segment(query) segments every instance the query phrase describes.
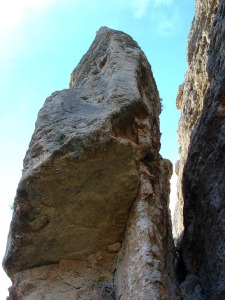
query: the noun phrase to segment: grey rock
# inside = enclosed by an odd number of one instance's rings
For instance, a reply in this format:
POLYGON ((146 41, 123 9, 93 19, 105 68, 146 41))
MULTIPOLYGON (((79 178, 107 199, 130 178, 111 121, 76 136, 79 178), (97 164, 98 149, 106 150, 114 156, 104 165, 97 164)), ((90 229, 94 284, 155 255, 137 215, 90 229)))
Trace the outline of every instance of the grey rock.
POLYGON ((146 64, 144 55, 134 41, 126 35, 118 32, 105 29, 99 31, 94 42, 71 76, 70 89, 54 93, 48 98, 39 113, 34 132, 24 162, 23 175, 18 187, 14 205, 14 211, 4 263, 6 269, 9 274, 36 266, 57 262, 63 258, 81 259, 101 249, 122 240, 130 207, 136 196, 139 183, 139 178, 134 159, 134 155, 131 142, 122 139, 118 140, 117 136, 128 131, 135 137, 135 115, 141 110, 149 110, 151 114, 159 111, 161 106, 157 103, 157 99, 152 93, 152 102, 143 102, 141 94, 142 87, 138 85, 138 78, 146 72, 146 77, 150 70, 146 64))
POLYGON ((225 162, 224 150, 225 140, 225 128, 224 124, 225 112, 224 107, 225 87, 225 44, 224 40, 225 26, 225 0, 205 1, 197 0, 194 21, 189 35, 188 50, 188 60, 189 66, 185 83, 181 86, 178 94, 177 103, 178 108, 182 110, 182 114, 179 124, 179 139, 181 146, 181 157, 179 167, 179 201, 177 207, 175 223, 175 230, 178 237, 184 228, 184 232, 181 249, 188 276, 195 274, 200 280, 200 286, 202 290, 202 299, 222 299, 225 291, 225 213, 224 204, 225 186, 224 182, 225 174, 224 168, 225 162))
POLYGON ((175 255, 168 204, 169 180, 172 173, 172 164, 167 160, 163 160, 159 153, 160 145, 159 114, 161 110, 159 95, 149 64, 144 54, 133 39, 124 33, 103 27, 99 30, 93 43, 71 75, 70 88, 52 94, 46 101, 38 116, 34 133, 24 160, 24 169, 14 202, 14 211, 9 234, 7 248, 3 264, 6 271, 13 281, 13 287, 22 299, 49 299, 98 299, 104 294, 106 300, 122 293, 122 299, 137 299, 135 294, 140 293, 139 299, 146 299, 154 295, 163 299, 176 299, 178 294, 173 265, 175 255), (122 266, 116 269, 115 278, 122 278, 127 267, 137 271, 131 274, 132 287, 127 290, 127 276, 120 281, 115 289, 113 281, 114 262, 118 251, 122 266), (138 236, 140 232, 142 238, 137 241, 142 246, 129 252, 129 244, 133 245, 132 236, 138 236))

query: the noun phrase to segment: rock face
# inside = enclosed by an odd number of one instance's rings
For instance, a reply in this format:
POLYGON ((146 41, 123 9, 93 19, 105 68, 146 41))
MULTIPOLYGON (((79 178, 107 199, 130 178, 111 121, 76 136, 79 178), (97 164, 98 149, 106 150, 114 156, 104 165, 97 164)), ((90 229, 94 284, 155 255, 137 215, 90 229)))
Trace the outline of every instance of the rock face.
POLYGON ((225 32, 225 0, 212 0, 197 0, 195 15, 188 41, 188 62, 189 66, 184 84, 180 87, 177 99, 177 106, 181 111, 181 118, 179 124, 180 159, 179 166, 179 202, 177 208, 175 220, 175 230, 177 238, 181 235, 184 226, 183 236, 178 247, 185 264, 186 279, 181 286, 184 299, 225 299, 225 201, 224 197, 225 193, 225 157, 224 153, 225 139, 225 32))
POLYGON ((153 161, 150 163, 145 162, 141 164, 140 174, 141 178, 139 191, 130 213, 125 238, 122 247, 118 255, 116 267, 115 279, 114 281, 117 288, 118 295, 118 299, 178 299, 177 294, 177 284, 174 275, 174 248, 169 221, 170 215, 168 208, 168 202, 169 186, 167 178, 171 176, 172 164, 164 161, 159 162, 153 161), (155 174, 154 169, 158 170, 155 174))
POLYGON ((157 88, 147 59, 135 41, 126 34, 103 27, 99 30, 95 39, 88 51, 71 75, 70 89, 53 93, 46 101, 38 116, 34 133, 25 158, 23 174, 17 190, 7 248, 3 264, 6 271, 13 281, 11 293, 13 299, 161 299, 177 299, 177 286, 173 267, 175 257, 168 204, 169 180, 173 169, 169 161, 163 160, 159 154, 160 142, 159 122, 158 118, 161 108, 157 88))

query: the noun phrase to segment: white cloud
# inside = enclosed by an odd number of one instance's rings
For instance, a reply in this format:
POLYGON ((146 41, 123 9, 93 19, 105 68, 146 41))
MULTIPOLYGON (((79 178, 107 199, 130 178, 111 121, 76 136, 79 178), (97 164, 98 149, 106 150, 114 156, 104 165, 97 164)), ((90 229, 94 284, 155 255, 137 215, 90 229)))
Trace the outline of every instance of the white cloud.
POLYGON ((138 19, 143 17, 149 4, 150 4, 151 0, 133 0, 133 2, 135 18, 139 18, 138 19))
POLYGON ((133 6, 134 14, 135 18, 139 19, 143 17, 143 16, 147 14, 147 9, 151 6, 150 10, 160 8, 167 7, 171 7, 169 6, 173 5, 174 0, 133 0, 129 3, 133 6))
POLYGON ((164 6, 169 6, 173 4, 173 0, 152 0, 153 4, 155 7, 164 6))
POLYGON ((181 22, 176 4, 176 0, 133 0, 129 1, 125 0, 121 2, 125 7, 130 6, 133 11, 134 16, 136 19, 147 18, 154 25, 155 31, 158 34, 166 36, 176 33, 179 30, 181 22))
POLYGON ((50 4, 57 0, 0 0, 0 33, 4 32, 9 29, 16 26, 23 18, 26 13, 29 9, 33 9, 40 10, 44 9, 50 4))
POLYGON ((176 34, 181 28, 182 21, 181 21, 179 13, 175 5, 174 5, 169 9, 155 9, 151 17, 154 24, 155 24, 157 33, 163 36, 166 36, 176 34))
POLYGON ((23 24, 31 15, 31 13, 40 13, 44 10, 48 9, 50 5, 61 0, 0 0, 0 62, 2 74, 4 73, 4 77, 7 78, 7 73, 9 72, 11 63, 13 58, 19 54, 17 53, 23 53, 25 42, 25 29, 23 28, 23 24))

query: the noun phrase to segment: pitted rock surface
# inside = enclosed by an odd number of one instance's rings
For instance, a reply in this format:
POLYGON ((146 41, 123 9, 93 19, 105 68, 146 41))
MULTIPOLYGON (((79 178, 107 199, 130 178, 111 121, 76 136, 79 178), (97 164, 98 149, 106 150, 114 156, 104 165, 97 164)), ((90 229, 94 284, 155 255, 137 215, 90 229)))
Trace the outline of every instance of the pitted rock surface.
POLYGON ((169 181, 172 171, 171 163, 159 155, 160 143, 159 116, 161 109, 159 95, 150 66, 143 52, 132 38, 124 33, 103 27, 99 30, 93 43, 71 75, 70 88, 52 94, 46 101, 39 113, 34 132, 24 162, 24 168, 15 199, 13 215, 4 262, 4 267, 14 283, 10 293, 18 294, 18 299, 106 299, 137 299, 151 299, 176 299, 178 294, 174 270, 175 249, 173 244, 170 218, 168 205, 169 181), (133 247, 135 237, 140 237, 136 244, 141 247, 133 247), (132 272, 128 278, 125 271, 128 267, 132 272))

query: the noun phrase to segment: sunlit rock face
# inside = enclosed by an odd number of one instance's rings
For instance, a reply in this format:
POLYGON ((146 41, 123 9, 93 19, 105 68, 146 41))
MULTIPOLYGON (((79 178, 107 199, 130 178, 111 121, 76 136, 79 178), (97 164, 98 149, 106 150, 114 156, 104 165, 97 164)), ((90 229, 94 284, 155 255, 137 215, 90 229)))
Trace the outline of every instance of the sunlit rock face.
POLYGON ((144 54, 132 38, 121 32, 102 27, 97 33, 95 40, 71 75, 70 88, 65 90, 53 93, 46 101, 39 113, 34 133, 24 160, 24 168, 15 199, 13 215, 4 262, 4 268, 14 283, 10 293, 19 299, 177 299, 177 290, 174 269, 175 254, 171 232, 171 225, 168 205, 169 181, 172 171, 171 163, 167 160, 163 160, 159 154, 160 145, 159 116, 161 110, 158 92, 149 64, 144 54))
POLYGON ((225 212, 224 208, 225 200, 225 186, 224 182, 225 174, 225 157, 224 153, 225 137, 225 54, 225 0, 212 0, 204 1, 196 0, 195 15, 189 36, 188 47, 188 69, 185 82, 180 88, 177 99, 177 106, 181 111, 181 116, 179 124, 180 159, 179 166, 179 200, 175 214, 175 227, 176 237, 180 236, 184 228, 183 238, 178 246, 185 265, 186 279, 181 286, 184 299, 225 299, 225 212))

